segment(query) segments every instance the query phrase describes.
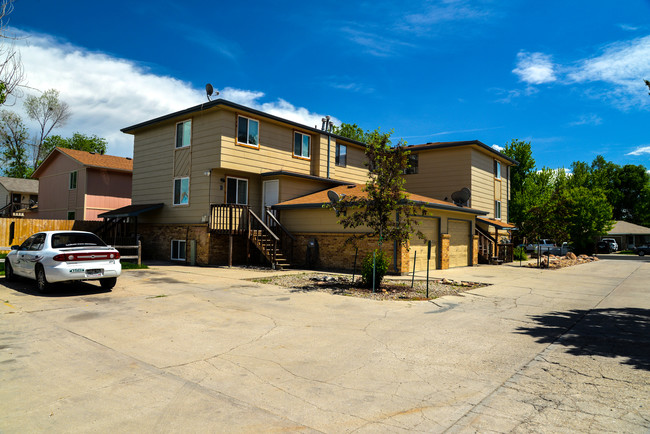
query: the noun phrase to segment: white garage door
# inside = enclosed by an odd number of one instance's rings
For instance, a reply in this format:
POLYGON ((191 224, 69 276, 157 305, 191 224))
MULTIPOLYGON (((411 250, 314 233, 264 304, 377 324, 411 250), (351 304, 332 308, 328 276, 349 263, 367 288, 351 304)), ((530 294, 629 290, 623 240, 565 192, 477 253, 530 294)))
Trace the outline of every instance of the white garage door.
POLYGON ((450 236, 449 257, 449 267, 469 266, 470 262, 470 250, 471 236, 470 238, 471 223, 464 221, 448 220, 448 231, 450 236))

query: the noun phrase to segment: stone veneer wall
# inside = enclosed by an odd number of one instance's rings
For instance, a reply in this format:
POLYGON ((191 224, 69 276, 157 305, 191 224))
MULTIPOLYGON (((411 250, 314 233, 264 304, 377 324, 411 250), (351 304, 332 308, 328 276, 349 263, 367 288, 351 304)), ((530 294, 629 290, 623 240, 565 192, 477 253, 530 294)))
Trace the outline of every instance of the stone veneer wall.
POLYGON ((440 262, 440 269, 449 269, 449 258, 450 234, 441 234, 440 262))
POLYGON ((473 235, 472 244, 472 265, 477 265, 478 263, 478 242, 479 236, 477 235, 473 235))
MULTIPOLYGON (((316 239, 318 243, 318 259, 311 268, 353 271, 355 260, 355 248, 350 245, 345 245, 345 241, 349 238, 350 234, 340 233, 293 233, 295 238, 292 265, 300 267, 309 267, 307 255, 307 248, 309 240, 316 239)), ((406 247, 397 246, 397 270, 395 270, 394 249, 394 242, 383 242, 382 249, 389 259, 389 273, 408 273, 409 256, 406 247)), ((373 238, 359 244, 356 262, 356 269, 359 273, 363 259, 378 246, 378 238, 373 238)))
POLYGON ((196 261, 197 265, 206 265, 210 264, 210 234, 208 233, 206 224, 138 224, 138 232, 141 236, 143 259, 150 259, 167 261, 171 261, 171 240, 186 240, 186 246, 186 263, 190 263, 190 246, 192 240, 196 240, 197 246, 197 254, 196 261))

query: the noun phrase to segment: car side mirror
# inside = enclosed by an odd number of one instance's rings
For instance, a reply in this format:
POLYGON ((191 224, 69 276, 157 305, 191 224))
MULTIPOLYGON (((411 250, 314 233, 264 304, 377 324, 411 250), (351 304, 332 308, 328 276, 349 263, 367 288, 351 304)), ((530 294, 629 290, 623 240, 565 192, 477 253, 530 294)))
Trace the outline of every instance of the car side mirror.
POLYGON ((12 245, 11 248, 11 250, 19 250, 20 246, 18 245, 12 245))

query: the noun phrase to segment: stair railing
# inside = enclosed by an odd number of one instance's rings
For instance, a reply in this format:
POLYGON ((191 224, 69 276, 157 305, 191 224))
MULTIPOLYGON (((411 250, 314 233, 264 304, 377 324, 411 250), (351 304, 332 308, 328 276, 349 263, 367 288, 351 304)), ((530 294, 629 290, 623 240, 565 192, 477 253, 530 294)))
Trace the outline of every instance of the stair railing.
POLYGON ((276 233, 280 232, 280 248, 283 253, 288 254, 288 259, 290 264, 293 264, 293 250, 296 239, 288 230, 277 218, 274 213, 270 209, 270 207, 266 207, 265 214, 266 225, 271 228, 276 233))
POLYGON ((248 212, 248 225, 249 239, 258 247, 271 263, 274 269, 276 265, 276 255, 280 239, 275 234, 249 207, 248 212), (272 248, 268 248, 265 244, 266 241, 272 244, 272 248))

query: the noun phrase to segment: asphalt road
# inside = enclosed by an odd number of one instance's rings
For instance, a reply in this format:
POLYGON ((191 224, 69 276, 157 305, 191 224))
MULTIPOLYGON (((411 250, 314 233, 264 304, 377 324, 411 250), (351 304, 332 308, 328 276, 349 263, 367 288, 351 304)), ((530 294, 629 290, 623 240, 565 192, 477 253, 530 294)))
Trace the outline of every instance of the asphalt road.
POLYGON ((113 292, 104 292, 95 283, 64 286, 49 296, 36 295, 30 282, 0 283, 0 432, 253 432, 266 431, 333 432, 648 432, 650 425, 650 265, 644 261, 601 261, 560 270, 544 270, 499 266, 485 266, 437 272, 436 276, 496 283, 458 297, 446 297, 429 302, 380 302, 315 292, 301 292, 239 279, 272 274, 239 269, 212 269, 171 266, 124 273, 113 292))

